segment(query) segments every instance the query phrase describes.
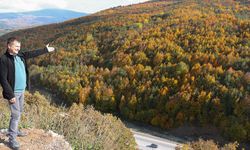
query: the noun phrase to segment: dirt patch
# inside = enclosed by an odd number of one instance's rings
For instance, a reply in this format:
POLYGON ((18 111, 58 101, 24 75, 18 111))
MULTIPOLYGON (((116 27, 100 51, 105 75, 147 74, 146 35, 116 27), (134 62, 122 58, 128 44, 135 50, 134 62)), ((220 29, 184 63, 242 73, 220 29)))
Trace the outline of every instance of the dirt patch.
MULTIPOLYGON (((71 146, 70 145, 63 137, 63 136, 57 134, 52 131, 45 132, 44 130, 38 129, 24 129, 21 131, 23 131, 29 134, 28 135, 24 137, 18 137, 17 140, 20 144, 20 146, 19 150, 37 150, 41 149, 46 150, 72 150, 71 146)), ((0 149, 3 150, 11 150, 11 149, 8 144, 8 140, 7 131, 6 129, 0 131, 0 149)))

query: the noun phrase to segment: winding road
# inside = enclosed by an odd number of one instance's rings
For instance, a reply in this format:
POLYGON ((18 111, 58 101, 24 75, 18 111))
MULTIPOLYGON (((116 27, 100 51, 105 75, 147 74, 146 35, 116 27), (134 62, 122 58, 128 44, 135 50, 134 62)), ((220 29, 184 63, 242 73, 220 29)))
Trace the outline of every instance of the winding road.
POLYGON ((176 147, 181 146, 181 144, 185 142, 184 140, 173 136, 169 134, 165 131, 159 130, 157 131, 151 127, 134 123, 132 122, 124 121, 123 119, 123 122, 132 132, 135 138, 139 150, 175 150, 176 147))
POLYGON ((135 131, 132 130, 133 133, 135 138, 136 142, 138 145, 139 150, 175 150, 176 147, 181 145, 180 144, 180 143, 163 138, 148 134, 149 133, 143 133, 135 131))

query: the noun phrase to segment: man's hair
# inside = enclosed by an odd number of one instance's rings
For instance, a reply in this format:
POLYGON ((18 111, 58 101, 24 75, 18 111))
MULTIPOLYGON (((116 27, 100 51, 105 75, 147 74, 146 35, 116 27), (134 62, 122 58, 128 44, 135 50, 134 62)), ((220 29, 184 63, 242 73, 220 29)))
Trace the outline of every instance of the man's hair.
POLYGON ((8 45, 14 42, 15 41, 16 41, 20 43, 19 39, 16 37, 11 37, 7 39, 7 45, 8 45))

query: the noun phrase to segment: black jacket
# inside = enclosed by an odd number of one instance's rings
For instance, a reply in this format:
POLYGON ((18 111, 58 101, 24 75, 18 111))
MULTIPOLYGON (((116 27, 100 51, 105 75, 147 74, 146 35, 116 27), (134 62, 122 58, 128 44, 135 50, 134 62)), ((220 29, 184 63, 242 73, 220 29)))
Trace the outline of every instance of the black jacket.
MULTIPOLYGON (((2 86, 3 90, 3 96, 4 98, 9 100, 15 97, 14 93, 15 81, 15 71, 14 56, 9 54, 10 53, 6 51, 6 53, 1 56, 0 59, 0 82, 2 86)), ((20 52, 17 54, 21 59, 24 62, 26 74, 26 81, 27 89, 29 89, 29 74, 26 61, 27 59, 31 58, 44 54, 48 52, 47 48, 43 48, 45 49, 40 49, 32 51, 22 52, 20 52)))

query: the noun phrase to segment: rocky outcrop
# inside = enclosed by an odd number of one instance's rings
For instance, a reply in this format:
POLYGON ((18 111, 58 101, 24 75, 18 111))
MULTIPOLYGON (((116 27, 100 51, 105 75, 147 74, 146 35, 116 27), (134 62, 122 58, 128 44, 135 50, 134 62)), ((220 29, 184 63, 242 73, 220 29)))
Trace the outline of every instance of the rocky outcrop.
MULTIPOLYGON (((20 146, 19 150, 72 150, 72 149, 70 145, 63 137, 63 136, 57 134, 52 131, 45 132, 44 130, 38 129, 23 129, 24 132, 28 133, 28 135, 24 137, 18 137, 17 140, 20 144, 20 146)), ((0 150, 11 150, 11 149, 8 145, 8 140, 7 131, 6 129, 2 129, 0 132, 0 150)))

